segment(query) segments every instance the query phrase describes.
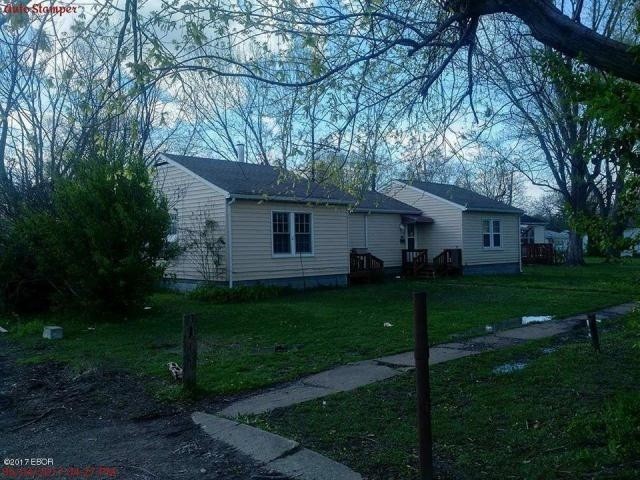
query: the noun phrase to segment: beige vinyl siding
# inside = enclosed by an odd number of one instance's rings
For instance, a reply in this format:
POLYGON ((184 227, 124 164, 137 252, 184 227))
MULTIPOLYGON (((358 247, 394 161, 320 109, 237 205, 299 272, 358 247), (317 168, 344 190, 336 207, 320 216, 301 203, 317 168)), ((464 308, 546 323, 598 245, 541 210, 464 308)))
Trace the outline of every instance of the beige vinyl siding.
POLYGON ((434 224, 418 225, 417 232, 416 248, 427 248, 430 262, 446 248, 462 248, 462 209, 442 199, 430 195, 420 190, 406 185, 400 182, 393 182, 391 186, 385 193, 390 196, 421 210, 425 216, 432 217, 434 224))
MULTIPOLYGON (((178 243, 185 243, 187 236, 186 231, 201 228, 207 218, 213 219, 217 225, 216 237, 222 237, 226 241, 226 200, 224 195, 197 177, 172 164, 168 163, 157 168, 155 183, 168 199, 170 212, 177 212, 178 218, 178 243)), ((202 269, 199 265, 202 257, 193 250, 189 250, 173 260, 167 271, 168 275, 174 276, 178 279, 195 280, 203 280, 202 269)), ((221 249, 221 268, 217 280, 222 281, 226 279, 226 246, 221 249)))
POLYGON ((476 265, 506 263, 519 263, 520 257, 519 214, 504 214, 484 212, 463 212, 463 219, 464 240, 463 247, 463 265, 476 265), (482 223, 483 219, 493 219, 501 221, 501 240, 502 246, 498 248, 483 248, 482 223))
POLYGON ((233 256, 233 277, 234 281, 286 278, 347 274, 349 269, 349 250, 348 217, 346 207, 334 206, 313 206, 284 202, 260 202, 239 200, 230 205, 232 246, 233 256), (312 230, 313 256, 275 257, 272 252, 272 211, 285 212, 307 212, 312 214, 312 230))
POLYGON ((349 237, 349 248, 366 248, 365 220, 365 214, 361 213, 354 213, 349 215, 348 219, 349 237))
POLYGON ((401 266, 402 262, 402 250, 405 246, 399 242, 402 235, 400 228, 401 220, 401 216, 397 214, 371 213, 368 217, 367 225, 368 229, 368 250, 375 256, 383 260, 385 268, 401 266))

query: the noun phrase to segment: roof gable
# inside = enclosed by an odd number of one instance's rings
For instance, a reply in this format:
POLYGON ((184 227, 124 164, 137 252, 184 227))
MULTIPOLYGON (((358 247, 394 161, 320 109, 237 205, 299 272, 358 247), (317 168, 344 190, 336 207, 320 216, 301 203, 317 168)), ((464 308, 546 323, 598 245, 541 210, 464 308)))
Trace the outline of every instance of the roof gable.
POLYGON ((356 203, 354 211, 359 212, 365 212, 369 211, 373 212, 409 214, 414 214, 418 215, 422 213, 420 210, 396 199, 376 191, 368 191, 363 194, 356 203))
POLYGON ((521 217, 521 224, 534 225, 546 225, 547 223, 545 220, 532 216, 525 214, 524 213, 521 217))

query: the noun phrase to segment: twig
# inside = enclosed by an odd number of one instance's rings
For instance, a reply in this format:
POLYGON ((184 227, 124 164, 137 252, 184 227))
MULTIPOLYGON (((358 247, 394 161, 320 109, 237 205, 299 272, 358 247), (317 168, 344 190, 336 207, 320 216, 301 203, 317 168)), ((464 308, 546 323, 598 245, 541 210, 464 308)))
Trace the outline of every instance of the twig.
POLYGON ((43 413, 37 417, 29 421, 17 426, 12 428, 10 431, 14 432, 27 426, 37 422, 39 421, 48 415, 52 412, 59 409, 63 409, 66 407, 62 406, 56 406, 58 407, 53 407, 47 410, 43 413))

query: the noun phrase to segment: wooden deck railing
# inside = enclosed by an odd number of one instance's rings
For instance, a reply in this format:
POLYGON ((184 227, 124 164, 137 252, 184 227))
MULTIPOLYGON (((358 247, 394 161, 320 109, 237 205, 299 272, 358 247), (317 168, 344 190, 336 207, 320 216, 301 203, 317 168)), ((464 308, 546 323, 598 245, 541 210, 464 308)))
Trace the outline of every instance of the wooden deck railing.
POLYGON ((554 264, 554 250, 552 244, 540 243, 536 244, 522 244, 521 251, 522 260, 523 264, 547 264, 551 265, 554 264))
POLYGON ((420 271, 428 266, 428 249, 402 249, 402 270, 405 275, 409 275, 416 276, 420 271))
POLYGON ((462 273, 462 249, 446 249, 433 259, 434 268, 440 273, 447 274, 455 274, 462 273))
POLYGON ((383 277, 384 273, 384 261, 370 253, 366 253, 350 252, 350 272, 349 279, 351 280, 362 279, 370 282, 374 279, 383 277))

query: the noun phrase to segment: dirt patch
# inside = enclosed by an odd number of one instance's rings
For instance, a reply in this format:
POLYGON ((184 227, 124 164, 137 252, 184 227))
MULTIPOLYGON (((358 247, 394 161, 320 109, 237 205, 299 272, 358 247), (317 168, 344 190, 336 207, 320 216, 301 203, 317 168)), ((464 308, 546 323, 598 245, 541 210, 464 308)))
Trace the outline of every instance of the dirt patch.
MULTIPOLYGON (((273 478, 258 466, 208 437, 190 420, 192 408, 161 403, 147 393, 141 381, 130 374, 120 371, 90 370, 78 373, 60 364, 48 363, 33 365, 20 365, 21 349, 0 337, 0 478, 11 478, 2 471, 4 459, 51 458, 55 467, 110 467, 109 473, 120 479, 242 479, 273 478)), ((79 478, 75 474, 67 477, 62 474, 52 478, 79 478)), ((104 478, 94 473, 86 478, 104 478)))

